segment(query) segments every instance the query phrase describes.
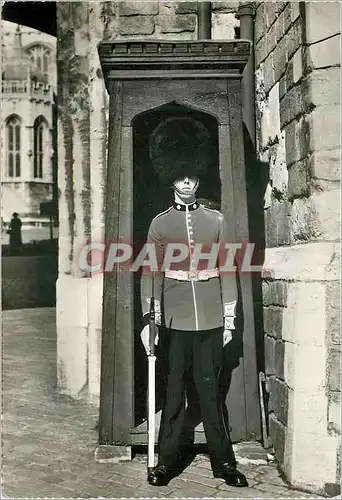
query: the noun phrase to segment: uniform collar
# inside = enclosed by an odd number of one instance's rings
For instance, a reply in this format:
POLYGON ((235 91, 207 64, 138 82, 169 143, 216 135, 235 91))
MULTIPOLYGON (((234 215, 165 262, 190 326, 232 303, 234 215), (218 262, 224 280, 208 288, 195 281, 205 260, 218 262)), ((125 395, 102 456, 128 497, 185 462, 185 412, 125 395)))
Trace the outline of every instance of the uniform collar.
POLYGON ((173 207, 178 211, 186 211, 186 208, 187 206, 189 211, 193 211, 199 208, 200 204, 196 201, 192 202, 194 203, 188 204, 184 204, 175 202, 173 203, 173 207))

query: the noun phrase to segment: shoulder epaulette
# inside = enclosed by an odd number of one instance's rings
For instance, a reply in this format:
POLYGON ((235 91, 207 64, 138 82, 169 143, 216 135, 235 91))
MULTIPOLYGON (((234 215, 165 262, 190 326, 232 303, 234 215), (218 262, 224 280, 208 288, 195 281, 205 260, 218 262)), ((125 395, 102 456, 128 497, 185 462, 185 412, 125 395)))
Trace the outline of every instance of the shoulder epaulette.
POLYGON ((211 212, 216 213, 220 215, 223 215, 222 212, 219 211, 215 209, 208 208, 207 206, 203 205, 204 209, 211 212))
POLYGON ((156 215, 153 219, 156 219, 163 215, 164 215, 170 211, 172 210, 170 209, 174 208, 172 206, 170 207, 164 211, 156 215))

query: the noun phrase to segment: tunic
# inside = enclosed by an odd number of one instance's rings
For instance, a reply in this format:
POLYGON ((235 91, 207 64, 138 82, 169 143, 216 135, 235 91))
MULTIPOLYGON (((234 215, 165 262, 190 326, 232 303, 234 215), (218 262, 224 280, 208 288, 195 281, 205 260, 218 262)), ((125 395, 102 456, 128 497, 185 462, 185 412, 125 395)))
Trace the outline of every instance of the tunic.
POLYGON ((153 274, 148 266, 143 267, 141 282, 141 299, 144 318, 144 325, 148 323, 150 304, 153 286, 155 302, 156 324, 175 330, 192 331, 208 330, 225 326, 226 329, 235 329, 234 321, 236 313, 237 289, 235 272, 219 272, 226 258, 221 251, 225 242, 226 229, 223 215, 218 211, 207 208, 197 202, 187 205, 174 203, 170 208, 153 218, 148 232, 147 243, 155 246, 158 264, 158 271, 153 274), (165 258, 176 254, 180 243, 188 248, 188 255, 178 262, 165 258), (199 259, 198 249, 201 244, 201 252, 218 256, 216 261, 212 258, 210 265, 208 259, 199 259), (215 248, 221 250, 215 253, 215 248))

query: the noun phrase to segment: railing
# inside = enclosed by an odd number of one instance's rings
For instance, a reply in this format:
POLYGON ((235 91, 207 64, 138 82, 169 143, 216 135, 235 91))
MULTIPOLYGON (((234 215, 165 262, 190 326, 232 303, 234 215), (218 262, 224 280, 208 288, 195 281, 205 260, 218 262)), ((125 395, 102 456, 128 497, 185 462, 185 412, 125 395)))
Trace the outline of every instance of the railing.
POLYGON ((27 81, 14 81, 8 80, 10 81, 2 81, 2 92, 5 94, 11 94, 15 93, 16 94, 20 94, 27 93, 28 89, 28 85, 27 81))
POLYGON ((52 98, 52 87, 53 86, 41 83, 37 83, 25 81, 7 80, 2 80, 2 93, 5 95, 21 94, 25 94, 30 95, 36 97, 47 97, 52 98))

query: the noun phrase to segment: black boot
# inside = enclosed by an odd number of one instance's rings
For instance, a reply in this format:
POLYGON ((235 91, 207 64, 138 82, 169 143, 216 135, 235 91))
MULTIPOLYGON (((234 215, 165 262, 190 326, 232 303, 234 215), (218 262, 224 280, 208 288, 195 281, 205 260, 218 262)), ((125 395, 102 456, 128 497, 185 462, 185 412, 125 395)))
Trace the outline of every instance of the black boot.
POLYGON ((171 475, 169 469, 164 465, 162 465, 158 464, 154 469, 154 470, 149 473, 147 479, 150 485, 157 486, 166 486, 169 482, 171 478, 171 475))
POLYGON ((231 486, 238 487, 248 487, 248 483, 246 477, 242 473, 237 470, 236 465, 232 465, 225 463, 213 469, 213 474, 215 478, 221 478, 225 480, 226 484, 231 486))

